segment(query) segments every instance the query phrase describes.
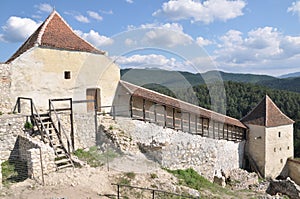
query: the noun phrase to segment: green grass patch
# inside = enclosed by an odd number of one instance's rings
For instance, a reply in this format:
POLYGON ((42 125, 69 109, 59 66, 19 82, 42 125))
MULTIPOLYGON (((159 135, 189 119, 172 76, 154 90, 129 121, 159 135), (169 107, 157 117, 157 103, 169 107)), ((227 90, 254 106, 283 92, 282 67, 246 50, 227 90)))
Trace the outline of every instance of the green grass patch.
POLYGON ((134 172, 128 172, 124 174, 126 175, 125 176, 130 179, 134 179, 136 175, 134 172))
POLYGON ((4 186, 9 186, 10 184, 23 181, 28 178, 27 163, 19 160, 9 161, 8 160, 1 163, 2 172, 2 182, 4 186))
POLYGON ((108 161, 110 161, 119 156, 117 153, 112 150, 107 150, 106 152, 102 153, 99 151, 98 150, 96 146, 92 146, 94 147, 89 148, 89 150, 79 149, 74 152, 74 155, 78 157, 80 160, 85 161, 92 167, 98 167, 102 166, 108 161))
POLYGON ((179 185, 183 185, 197 190, 200 192, 203 190, 208 190, 212 193, 219 195, 224 195, 224 194, 232 196, 236 196, 236 195, 233 191, 229 190, 211 182, 202 176, 200 175, 194 170, 190 168, 185 170, 178 169, 180 170, 174 170, 164 169, 166 170, 170 173, 171 173, 179 179, 179 185))

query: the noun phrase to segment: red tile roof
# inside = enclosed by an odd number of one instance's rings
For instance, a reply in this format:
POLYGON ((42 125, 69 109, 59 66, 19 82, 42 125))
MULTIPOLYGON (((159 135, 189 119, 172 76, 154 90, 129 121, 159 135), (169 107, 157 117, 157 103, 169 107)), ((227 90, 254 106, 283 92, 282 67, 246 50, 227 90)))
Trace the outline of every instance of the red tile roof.
POLYGON ((120 84, 133 96, 144 98, 157 103, 175 108, 195 114, 199 115, 206 118, 211 118, 211 119, 219 122, 228 124, 243 128, 247 128, 245 125, 238 120, 225 115, 220 114, 215 112, 195 105, 176 99, 169 96, 165 95, 159 93, 139 86, 120 80, 120 84))
POLYGON ((270 98, 270 97, 266 95, 264 99, 250 112, 244 117, 240 120, 246 124, 250 124, 268 127, 273 127, 292 124, 295 122, 292 120, 280 111, 280 110, 270 98))
POLYGON ((17 51, 6 63, 9 63, 18 57, 29 49, 35 46, 40 46, 49 48, 53 48, 77 51, 89 52, 99 54, 104 54, 104 52, 99 50, 86 41, 79 37, 72 29, 56 11, 53 11, 45 21, 41 25, 25 42, 17 51))

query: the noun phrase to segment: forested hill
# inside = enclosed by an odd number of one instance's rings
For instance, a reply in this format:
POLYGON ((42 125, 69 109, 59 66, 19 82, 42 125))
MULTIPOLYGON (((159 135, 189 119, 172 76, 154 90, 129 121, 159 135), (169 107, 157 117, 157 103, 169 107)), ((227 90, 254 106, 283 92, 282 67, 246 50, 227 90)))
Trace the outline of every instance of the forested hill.
POLYGON ((176 88, 185 85, 193 86, 203 84, 212 80, 218 80, 238 82, 252 83, 271 88, 296 92, 300 92, 300 77, 288 78, 278 78, 270 76, 264 75, 247 74, 229 73, 224 72, 220 71, 211 71, 203 73, 199 73, 195 74, 187 72, 175 71, 169 71, 157 69, 122 69, 121 72, 122 79, 138 85, 150 82, 155 82, 165 86, 169 88, 176 88))

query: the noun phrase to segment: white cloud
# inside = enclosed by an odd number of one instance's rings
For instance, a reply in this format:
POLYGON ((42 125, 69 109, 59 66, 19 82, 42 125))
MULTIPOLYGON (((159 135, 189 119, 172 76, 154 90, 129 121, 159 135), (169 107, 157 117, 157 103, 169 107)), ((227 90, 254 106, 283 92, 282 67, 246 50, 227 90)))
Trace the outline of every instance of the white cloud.
POLYGON ((137 44, 137 41, 136 41, 132 39, 128 38, 124 40, 126 41, 124 42, 126 46, 132 46, 137 44))
POLYGON ((293 2, 291 6, 289 8, 288 6, 287 12, 292 12, 294 14, 298 14, 299 18, 300 16, 300 1, 296 1, 298 2, 293 2))
POLYGON ((202 22, 206 24, 212 23, 214 20, 226 21, 237 17, 243 15, 243 9, 246 5, 246 2, 243 0, 208 0, 203 2, 199 1, 189 0, 170 0, 167 2, 163 3, 162 8, 156 11, 151 15, 156 16, 163 16, 171 20, 184 20, 189 19, 193 22, 202 22))
POLYGON ((158 68, 168 70, 175 70, 186 71, 188 70, 186 69, 191 67, 190 63, 186 62, 182 62, 178 61, 174 58, 168 58, 162 55, 155 54, 151 54, 145 55, 137 54, 127 57, 123 56, 119 57, 116 58, 116 63, 120 65, 124 68, 158 68))
POLYGON ((270 27, 264 27, 249 31, 247 37, 243 38, 243 34, 239 31, 233 30, 228 31, 224 36, 220 37, 221 44, 219 44, 219 50, 216 51, 218 61, 234 64, 251 64, 255 63, 258 64, 273 59, 277 59, 283 55, 283 51, 280 45, 280 43, 284 38, 280 32, 276 28, 270 27))
POLYGON ((40 9, 38 10, 42 12, 51 13, 53 11, 53 7, 49 4, 45 3, 42 3, 38 5, 33 6, 38 9, 40 9))
POLYGON ((126 0, 126 2, 131 4, 135 1, 132 0, 126 0))
POLYGON ((213 44, 213 42, 209 40, 205 39, 204 38, 200 36, 201 37, 197 37, 196 39, 196 43, 200 46, 205 46, 213 44))
POLYGON ((157 24, 153 23, 151 24, 143 24, 138 27, 130 26, 128 26, 128 30, 139 29, 148 29, 150 30, 145 33, 143 40, 140 42, 145 42, 148 44, 157 45, 163 47, 172 47, 180 45, 192 44, 193 38, 189 35, 183 32, 183 28, 180 24, 176 23, 157 24))
POLYGON ((98 21, 102 21, 103 20, 102 16, 100 16, 97 12, 91 11, 87 11, 88 15, 92 18, 97 20, 98 21))
POLYGON ((28 38, 38 27, 40 24, 36 22, 31 19, 27 18, 22 18, 14 16, 11 16, 6 22, 6 23, 2 28, 3 31, 1 35, 0 33, 0 41, 11 42, 22 42, 28 38))
POLYGON ((91 31, 87 33, 83 33, 82 31, 76 30, 74 31, 82 38, 86 40, 95 46, 98 47, 109 45, 111 45, 113 43, 113 39, 110 38, 99 34, 99 33, 93 30, 89 30, 91 31))
POLYGON ((300 36, 293 36, 285 35, 277 29, 273 27, 264 27, 252 30, 245 34, 235 30, 228 31, 224 36, 220 37, 219 49, 214 52, 215 61, 223 68, 225 68, 229 71, 233 71, 233 66, 236 72, 252 72, 264 74, 282 74, 290 71, 297 70, 294 68, 299 68, 300 56, 300 36))
POLYGON ((88 18, 80 14, 81 15, 76 15, 75 18, 77 21, 84 23, 89 23, 90 22, 88 18))

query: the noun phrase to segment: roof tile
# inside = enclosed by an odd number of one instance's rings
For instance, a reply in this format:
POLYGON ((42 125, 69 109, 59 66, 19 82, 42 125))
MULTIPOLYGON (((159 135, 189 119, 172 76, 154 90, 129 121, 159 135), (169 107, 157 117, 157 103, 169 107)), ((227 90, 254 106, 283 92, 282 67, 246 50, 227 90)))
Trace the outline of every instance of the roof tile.
POLYGON ((41 25, 25 42, 10 59, 5 62, 9 63, 31 48, 35 46, 35 45, 44 47, 61 49, 77 51, 88 52, 99 54, 104 54, 104 51, 100 51, 89 43, 78 36, 56 11, 53 11, 45 21, 41 25))
POLYGON ((280 110, 270 98, 270 97, 266 95, 264 99, 250 112, 244 117, 240 120, 246 124, 250 124, 268 127, 273 127, 292 124, 295 122, 292 120, 280 111, 280 110))

